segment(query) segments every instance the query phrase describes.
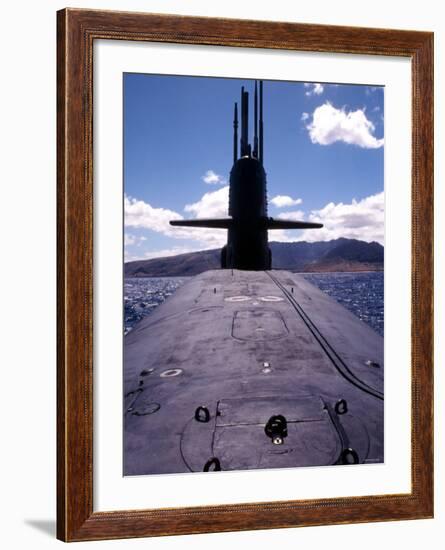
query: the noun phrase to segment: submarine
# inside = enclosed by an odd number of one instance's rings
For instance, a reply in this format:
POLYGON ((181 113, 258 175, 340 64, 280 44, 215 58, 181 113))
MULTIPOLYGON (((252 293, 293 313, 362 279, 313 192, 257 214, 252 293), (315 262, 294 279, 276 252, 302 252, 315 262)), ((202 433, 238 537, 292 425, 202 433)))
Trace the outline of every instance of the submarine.
POLYGON ((249 142, 248 127, 249 93, 242 87, 240 153, 238 157, 238 107, 235 102, 233 129, 233 164, 230 174, 228 217, 217 219, 173 220, 170 225, 219 228, 227 231, 227 244, 221 249, 221 269, 207 271, 191 278, 170 297, 136 325, 124 338, 124 437, 123 476, 158 474, 364 464, 384 462, 384 360, 383 337, 299 274, 272 268, 272 257, 268 242, 268 231, 276 229, 318 229, 322 224, 299 221, 275 219, 268 216, 263 136, 263 83, 255 82, 253 147, 249 142))

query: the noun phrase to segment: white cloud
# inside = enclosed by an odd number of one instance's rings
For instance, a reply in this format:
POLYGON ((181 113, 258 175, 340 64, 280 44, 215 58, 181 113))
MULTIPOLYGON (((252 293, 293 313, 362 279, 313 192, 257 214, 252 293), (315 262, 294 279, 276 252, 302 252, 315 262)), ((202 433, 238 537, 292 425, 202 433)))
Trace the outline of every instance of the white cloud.
POLYGON ((270 230, 268 234, 269 243, 270 242, 294 242, 298 239, 295 238, 295 233, 291 231, 283 230, 270 230))
POLYGON ((170 232, 171 228, 168 221, 182 219, 183 217, 177 213, 168 209, 152 207, 151 205, 143 201, 128 196, 124 196, 124 207, 125 227, 132 227, 149 229, 160 233, 167 234, 170 232))
POLYGON ((351 203, 335 203, 331 202, 321 209, 312 211, 308 217, 309 221, 324 223, 323 229, 316 229, 304 230, 298 237, 298 241, 327 241, 341 237, 358 239, 369 242, 376 241, 384 245, 384 193, 381 192, 358 201, 353 199, 351 203))
POLYGON ((374 124, 366 117, 365 111, 360 109, 348 112, 344 108, 336 109, 331 103, 327 102, 314 110, 312 117, 312 122, 306 127, 308 131, 312 143, 317 143, 321 145, 329 145, 338 141, 342 141, 348 144, 353 144, 363 148, 381 148, 384 144, 384 138, 378 139, 372 134, 375 130, 374 124))
POLYGON ((305 83, 304 86, 309 89, 305 92, 306 97, 307 96, 318 95, 322 94, 324 90, 324 86, 322 84, 318 83, 305 83))
POLYGON ((279 219, 295 221, 299 221, 303 220, 304 216, 305 213, 301 210, 296 210, 298 211, 292 211, 280 213, 277 217, 279 219))
POLYGON ((200 218, 217 217, 226 217, 228 213, 229 186, 225 186, 216 191, 205 193, 200 200, 195 203, 186 205, 184 211, 194 214, 194 217, 200 218))
MULTIPOLYGON (((227 232, 221 229, 182 227, 174 227, 169 224, 169 220, 180 220, 185 218, 178 213, 168 209, 154 207, 143 201, 125 195, 124 203, 125 227, 132 227, 149 229, 171 238, 185 240, 193 240, 197 242, 197 249, 219 248, 225 244, 227 236, 227 232)), ((204 194, 200 200, 193 204, 186 206, 184 210, 193 214, 193 218, 198 217, 227 217, 228 193, 228 185, 215 191, 204 194)))
POLYGON ((302 199, 300 198, 294 199, 289 196, 283 195, 278 195, 270 199, 270 203, 277 207, 278 208, 286 207, 298 205, 302 203, 302 199))
POLYGON ((307 120, 310 116, 307 112, 303 112, 301 116, 301 121, 303 121, 303 122, 307 120))
POLYGON ((216 173, 212 170, 208 170, 205 174, 201 179, 206 183, 209 184, 226 184, 227 182, 224 177, 216 173))

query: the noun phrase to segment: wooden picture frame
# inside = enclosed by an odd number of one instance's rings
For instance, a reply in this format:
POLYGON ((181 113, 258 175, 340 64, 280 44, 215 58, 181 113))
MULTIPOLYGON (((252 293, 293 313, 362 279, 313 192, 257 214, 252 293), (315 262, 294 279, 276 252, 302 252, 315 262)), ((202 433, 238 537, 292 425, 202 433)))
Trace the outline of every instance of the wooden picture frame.
POLYGON ((433 517, 433 98, 433 33, 424 32, 194 17, 69 9, 57 13, 58 47, 57 61, 58 225, 58 393, 57 420, 58 442, 57 537, 63 541, 89 540, 277 528, 332 524, 427 518, 433 517), (379 495, 179 508, 93 512, 93 188, 92 135, 93 105, 92 89, 93 69, 93 42, 98 39, 211 45, 405 57, 412 60, 412 361, 411 493, 379 495))

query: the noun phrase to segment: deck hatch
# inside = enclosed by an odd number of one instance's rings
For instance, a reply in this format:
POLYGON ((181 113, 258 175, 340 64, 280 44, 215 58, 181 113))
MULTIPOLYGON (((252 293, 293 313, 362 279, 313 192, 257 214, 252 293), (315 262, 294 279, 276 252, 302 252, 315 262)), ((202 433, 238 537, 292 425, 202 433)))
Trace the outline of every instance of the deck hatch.
POLYGON ((268 397, 258 397, 221 400, 218 404, 213 443, 213 455, 218 457, 223 470, 229 470, 259 468, 273 468, 333 464, 337 459, 341 451, 341 442, 321 399, 317 396, 311 395, 292 398, 268 397), (265 432, 266 423, 275 415, 281 415, 287 419, 287 436, 282 444, 275 446, 265 432))

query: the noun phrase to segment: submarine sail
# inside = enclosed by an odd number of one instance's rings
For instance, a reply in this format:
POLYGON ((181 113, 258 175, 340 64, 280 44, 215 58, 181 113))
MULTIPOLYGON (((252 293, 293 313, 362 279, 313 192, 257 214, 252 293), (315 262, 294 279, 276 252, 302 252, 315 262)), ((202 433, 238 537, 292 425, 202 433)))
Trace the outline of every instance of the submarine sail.
POLYGON ((249 142, 249 93, 242 87, 241 92, 241 121, 240 158, 238 158, 238 110, 236 102, 234 109, 234 163, 230 173, 228 218, 214 219, 172 220, 169 224, 176 226, 217 228, 226 229, 228 234, 227 243, 221 251, 221 268, 227 268, 249 270, 265 270, 272 268, 272 256, 268 241, 268 230, 281 229, 314 229, 321 228, 323 224, 310 222, 268 218, 267 205, 267 196, 266 173, 263 166, 264 162, 263 134, 264 130, 263 117, 263 81, 259 82, 259 121, 258 117, 258 84, 255 80, 254 107, 254 137, 253 148, 249 142))

